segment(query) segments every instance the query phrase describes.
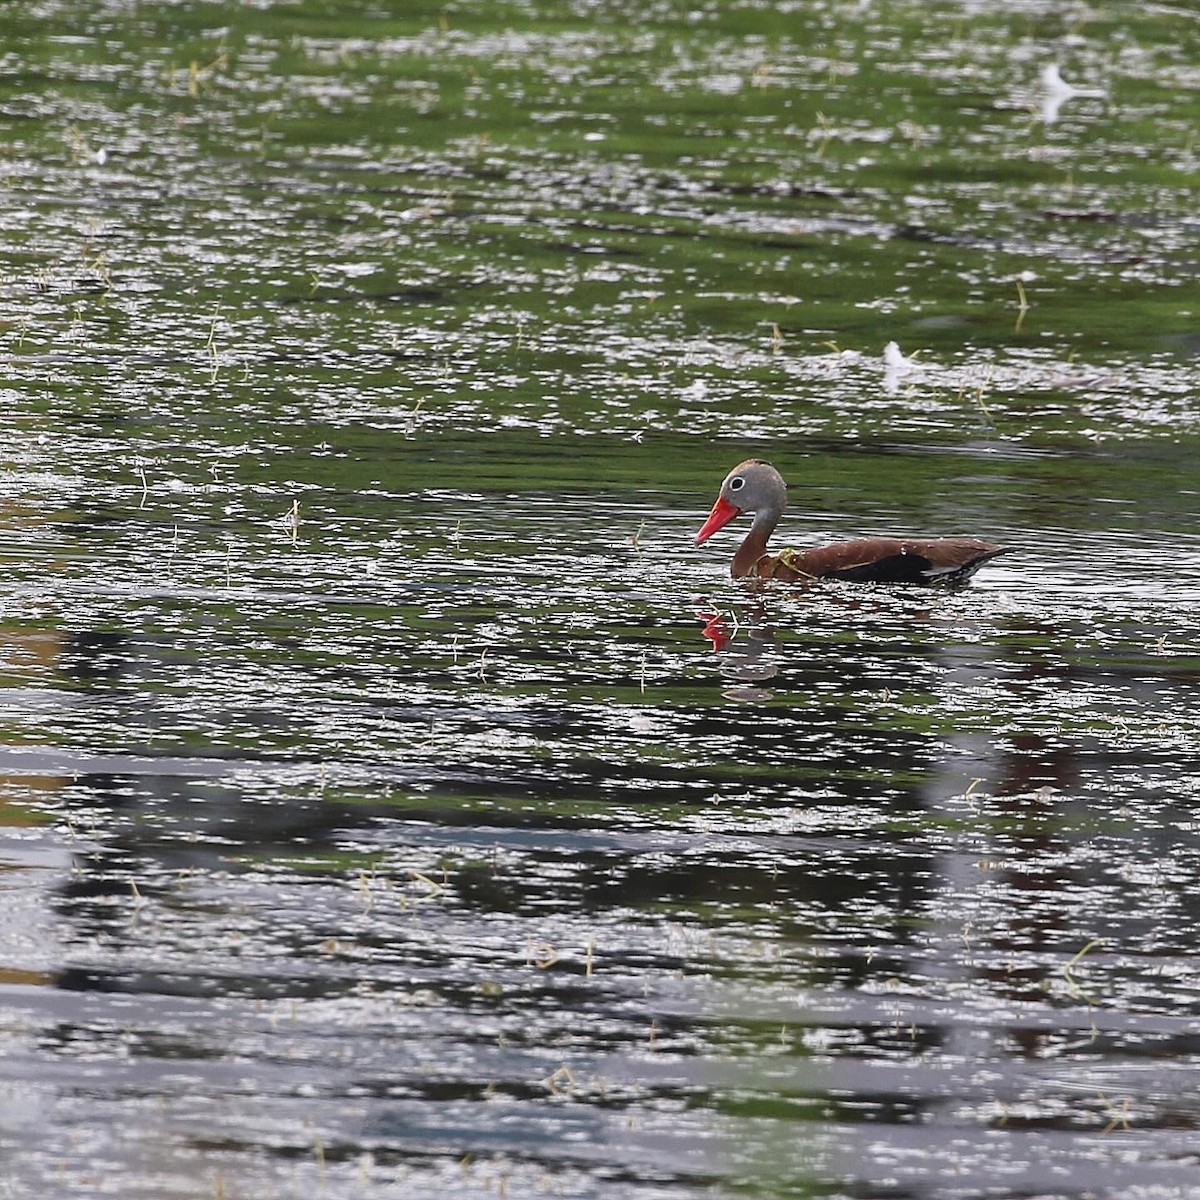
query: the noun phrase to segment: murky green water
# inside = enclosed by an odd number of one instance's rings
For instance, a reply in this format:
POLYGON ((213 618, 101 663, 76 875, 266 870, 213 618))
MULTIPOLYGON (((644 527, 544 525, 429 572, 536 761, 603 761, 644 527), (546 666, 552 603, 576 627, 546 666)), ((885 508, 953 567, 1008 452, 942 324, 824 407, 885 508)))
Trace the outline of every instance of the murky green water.
POLYGON ((1200 847, 1197 463, 1200 435, 1197 221, 1200 25, 1190 5, 732 3, 407 5, 45 2, 12 12, 0 40, 0 393, 5 581, 0 629, 0 1046, 0 1197, 576 1196, 1133 1197, 1195 1194, 1200 1120, 1200 847), (973 533, 1017 546, 958 594, 841 586, 753 593, 726 578, 734 537, 691 545, 724 472, 748 453, 772 458, 792 482, 787 542, 867 532, 973 533), (1083 93, 1051 102, 1040 73, 1054 61, 1083 93), (913 360, 884 369, 891 340, 913 360))

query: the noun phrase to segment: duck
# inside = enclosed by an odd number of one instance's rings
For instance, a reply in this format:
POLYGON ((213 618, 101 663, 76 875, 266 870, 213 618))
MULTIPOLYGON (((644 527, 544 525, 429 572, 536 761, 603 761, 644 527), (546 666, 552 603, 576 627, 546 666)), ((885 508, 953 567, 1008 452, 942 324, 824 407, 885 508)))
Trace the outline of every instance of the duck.
POLYGON ((786 549, 777 554, 767 553, 767 545, 786 507, 787 485, 778 470, 769 462, 754 458, 738 463, 725 478, 706 521, 694 538, 698 546, 743 513, 755 514, 749 530, 732 558, 732 578, 809 582, 824 578, 863 583, 897 583, 949 587, 966 582, 982 565, 1013 548, 970 537, 927 538, 878 536, 841 541, 804 550, 786 549))

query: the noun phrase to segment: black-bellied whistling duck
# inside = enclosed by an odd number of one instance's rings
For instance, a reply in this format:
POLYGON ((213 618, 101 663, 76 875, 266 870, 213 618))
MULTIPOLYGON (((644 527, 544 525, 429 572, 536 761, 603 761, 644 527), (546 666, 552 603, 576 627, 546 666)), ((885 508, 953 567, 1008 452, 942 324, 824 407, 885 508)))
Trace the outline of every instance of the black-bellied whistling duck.
POLYGON ((1010 548, 973 538, 948 538, 934 539, 875 537, 839 542, 806 550, 785 550, 776 555, 767 554, 766 546, 786 506, 786 483, 771 463, 751 458, 737 465, 723 481, 717 500, 695 539, 697 546, 743 512, 755 513, 751 528, 733 557, 731 573, 734 578, 778 579, 787 582, 828 578, 859 582, 909 583, 946 586, 965 582, 981 565, 1010 548))

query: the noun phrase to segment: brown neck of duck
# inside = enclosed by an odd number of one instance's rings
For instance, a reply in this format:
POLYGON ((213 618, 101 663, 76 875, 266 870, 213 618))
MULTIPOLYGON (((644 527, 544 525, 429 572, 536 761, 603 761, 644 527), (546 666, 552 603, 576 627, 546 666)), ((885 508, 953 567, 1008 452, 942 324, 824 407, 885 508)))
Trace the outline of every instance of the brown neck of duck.
POLYGON ((731 566, 731 575, 735 578, 742 578, 756 574, 757 565, 760 559, 767 551, 767 542, 777 526, 782 511, 769 507, 758 509, 750 529, 734 555, 731 566))

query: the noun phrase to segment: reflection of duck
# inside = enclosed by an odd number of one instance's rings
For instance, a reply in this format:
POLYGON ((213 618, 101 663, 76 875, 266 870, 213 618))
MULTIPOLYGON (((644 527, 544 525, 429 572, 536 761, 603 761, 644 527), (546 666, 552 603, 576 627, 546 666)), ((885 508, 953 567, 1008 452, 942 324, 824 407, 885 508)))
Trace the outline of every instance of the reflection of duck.
POLYGON ((763 610, 757 609, 749 625, 741 625, 732 613, 728 618, 722 613, 702 610, 696 614, 704 623, 703 636, 711 642, 713 651, 721 657, 721 675, 736 682, 722 693, 726 698, 738 700, 757 700, 769 698, 773 693, 757 685, 778 675, 779 667, 773 656, 776 648, 774 631, 761 621, 763 610), (739 634, 744 631, 746 636, 739 641, 739 634))
POLYGON ((778 579, 790 582, 829 578, 860 582, 912 583, 945 586, 960 583, 991 558, 1007 551, 1005 547, 973 538, 924 539, 881 537, 849 540, 807 550, 785 550, 777 555, 766 554, 766 545, 786 506, 786 484, 772 464, 752 458, 737 465, 726 478, 707 520, 695 537, 698 545, 743 512, 755 512, 753 524, 734 556, 730 573, 736 578, 778 579))

